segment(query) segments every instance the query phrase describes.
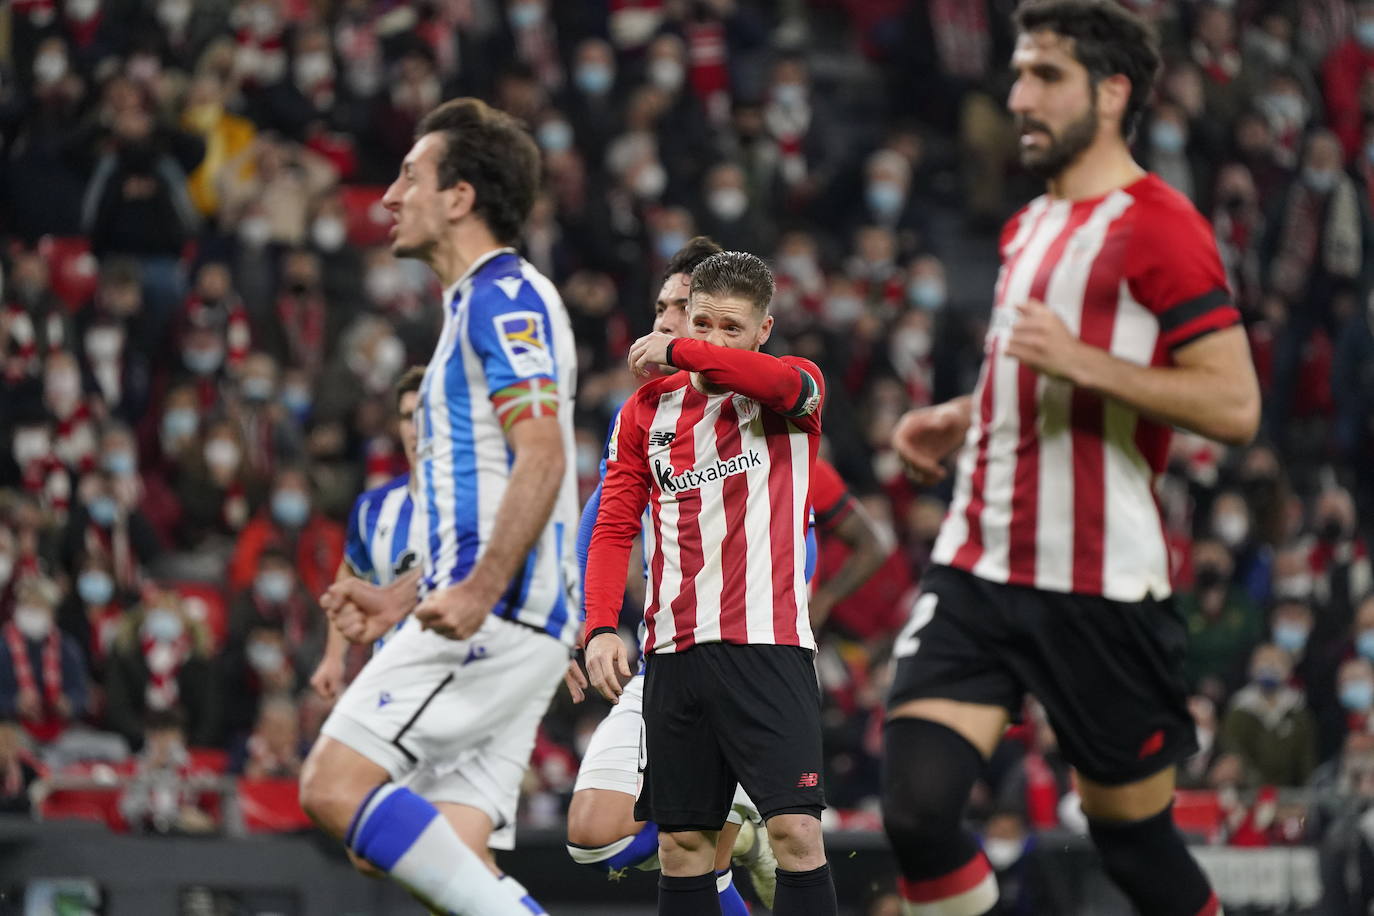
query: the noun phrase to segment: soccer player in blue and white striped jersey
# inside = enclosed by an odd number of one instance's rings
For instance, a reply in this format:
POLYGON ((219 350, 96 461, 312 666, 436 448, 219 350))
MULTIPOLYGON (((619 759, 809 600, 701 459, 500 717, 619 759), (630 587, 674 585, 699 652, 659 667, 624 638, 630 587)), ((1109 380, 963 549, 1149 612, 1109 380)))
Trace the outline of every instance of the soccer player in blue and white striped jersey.
POLYGON ((518 238, 538 188, 539 151, 517 121, 475 99, 456 99, 430 112, 383 203, 393 213, 392 252, 425 261, 444 283, 444 326, 418 393, 416 509, 423 508, 425 531, 421 568, 381 587, 353 577, 335 583, 320 600, 336 626, 353 642, 369 642, 404 621, 340 698, 302 772, 301 803, 320 826, 438 912, 506 916, 543 912, 514 881, 490 868, 483 857, 491 834, 514 821, 519 789, 539 723, 570 656, 580 623, 580 603, 573 535, 578 522, 572 420, 576 357, 568 315, 554 286, 511 247, 518 238), (438 768, 452 788, 444 798, 457 810, 443 814, 405 779, 425 768, 438 768))
MULTIPOLYGON (((358 577, 377 585, 387 585, 418 566, 426 528, 423 509, 417 510, 414 497, 416 453, 415 412, 425 367, 415 366, 405 372, 395 386, 398 428, 408 471, 362 494, 355 501, 349 516, 344 554, 335 579, 358 577)), ((310 684, 322 698, 333 701, 343 690, 348 641, 336 627, 330 626, 324 654, 311 679, 310 684)), ((374 643, 374 649, 380 649, 384 638, 374 643)))

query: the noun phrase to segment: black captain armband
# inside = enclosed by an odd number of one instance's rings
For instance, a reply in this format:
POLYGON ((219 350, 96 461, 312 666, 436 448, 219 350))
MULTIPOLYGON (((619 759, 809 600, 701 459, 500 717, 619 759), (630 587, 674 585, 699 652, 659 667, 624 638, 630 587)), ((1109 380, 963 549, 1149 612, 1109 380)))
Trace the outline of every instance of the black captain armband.
POLYGON ((801 388, 797 399, 790 409, 784 412, 784 416, 795 417, 807 416, 814 413, 820 405, 821 398, 816 381, 809 373, 798 367, 794 367, 800 376, 802 381, 801 388))

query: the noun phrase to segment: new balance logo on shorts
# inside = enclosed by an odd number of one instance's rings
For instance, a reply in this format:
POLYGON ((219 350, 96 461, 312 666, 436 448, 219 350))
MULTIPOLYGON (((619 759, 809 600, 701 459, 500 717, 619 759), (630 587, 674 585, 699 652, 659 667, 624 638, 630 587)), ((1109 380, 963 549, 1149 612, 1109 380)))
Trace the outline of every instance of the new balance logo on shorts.
POLYGON ((1138 759, 1144 759, 1157 753, 1163 749, 1165 738, 1163 730, 1156 730, 1143 742, 1138 755, 1138 759))
POLYGON ((818 773, 812 772, 807 773, 802 773, 797 784, 796 788, 813 788, 818 786, 819 780, 818 773))

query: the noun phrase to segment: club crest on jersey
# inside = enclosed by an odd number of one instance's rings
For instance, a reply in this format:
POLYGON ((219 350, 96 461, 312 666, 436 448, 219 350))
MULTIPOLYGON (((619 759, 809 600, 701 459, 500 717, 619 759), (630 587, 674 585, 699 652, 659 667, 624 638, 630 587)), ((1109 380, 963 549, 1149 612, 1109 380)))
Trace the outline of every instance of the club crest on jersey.
POLYGON ((737 394, 732 401, 737 416, 742 420, 748 422, 756 418, 758 414, 758 405, 757 401, 737 394))
POLYGON ((553 362, 544 325, 544 317, 539 312, 524 310, 503 313, 494 317, 493 322, 500 344, 516 374, 522 376, 553 375, 553 362))
POLYGON ((720 459, 702 470, 690 469, 675 474, 672 465, 655 459, 654 463, 655 477, 663 491, 675 494, 700 487, 707 483, 721 480, 762 466, 762 459, 758 452, 751 450, 728 459, 720 459))

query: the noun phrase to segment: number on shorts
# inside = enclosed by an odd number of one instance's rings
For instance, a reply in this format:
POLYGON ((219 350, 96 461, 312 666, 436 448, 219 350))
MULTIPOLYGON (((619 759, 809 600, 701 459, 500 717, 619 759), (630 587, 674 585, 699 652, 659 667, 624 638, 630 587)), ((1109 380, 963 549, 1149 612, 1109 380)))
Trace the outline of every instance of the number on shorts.
POLYGON ((914 603, 911 616, 894 644, 893 655, 898 658, 915 655, 919 649, 920 641, 917 634, 933 620, 938 600, 937 594, 927 592, 920 595, 914 603))

